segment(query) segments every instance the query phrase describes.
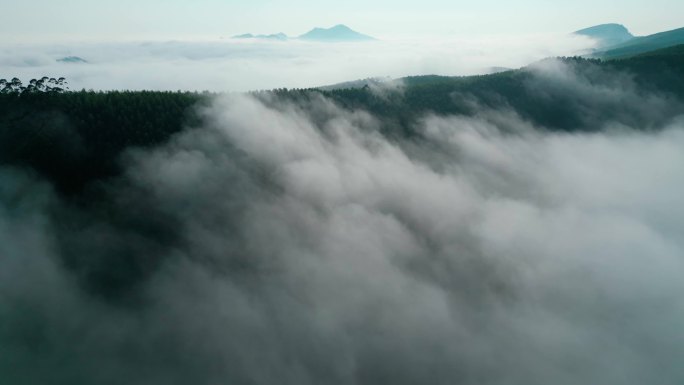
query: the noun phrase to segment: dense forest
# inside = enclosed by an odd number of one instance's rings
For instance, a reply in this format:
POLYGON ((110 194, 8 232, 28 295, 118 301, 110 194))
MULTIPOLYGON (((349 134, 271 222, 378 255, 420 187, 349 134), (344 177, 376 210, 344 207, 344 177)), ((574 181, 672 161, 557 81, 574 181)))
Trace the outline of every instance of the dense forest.
MULTIPOLYGON (((524 68, 489 75, 461 77, 417 76, 400 79, 401 87, 384 90, 369 87, 331 90, 305 89, 253 92, 254 96, 271 105, 287 101, 303 106, 321 95, 348 109, 368 111, 382 121, 381 131, 388 137, 398 139, 414 138, 414 124, 427 114, 474 116, 490 109, 507 109, 544 130, 572 131, 594 131, 603 129, 607 122, 656 130, 684 111, 684 46, 678 46, 622 60, 606 61, 574 57, 546 60, 524 68)), ((117 174, 117 158, 125 148, 140 146, 147 147, 159 144, 185 128, 202 125, 201 106, 208 103, 213 95, 205 93, 173 92, 111 92, 75 91, 63 92, 0 92, 0 162, 30 168, 49 178, 64 193, 80 192, 90 181, 117 174)))
POLYGON ((0 94, 0 159, 3 163, 30 167, 49 177, 64 192, 78 191, 88 181, 115 174, 117 157, 125 148, 135 146, 151 146, 162 143, 171 135, 198 121, 193 109, 203 98, 202 94, 171 92, 107 92, 77 91, 79 92, 0 94))

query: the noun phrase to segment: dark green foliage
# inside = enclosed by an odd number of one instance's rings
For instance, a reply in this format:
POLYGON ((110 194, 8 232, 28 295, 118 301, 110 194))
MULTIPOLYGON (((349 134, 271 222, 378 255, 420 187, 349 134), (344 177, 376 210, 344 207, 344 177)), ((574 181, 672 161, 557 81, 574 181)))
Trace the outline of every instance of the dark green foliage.
MULTIPOLYGON (((664 58, 670 58, 675 59, 671 62, 677 63, 676 57, 684 56, 684 44, 680 44, 665 48, 647 52, 635 56, 629 57, 632 61, 637 58, 652 57, 660 57, 662 62, 664 58)), ((619 60, 625 60, 624 59, 617 59, 619 60)))
POLYGON ((64 93, 42 92, 29 92, 0 94, 0 162, 29 167, 49 178, 63 192, 79 191, 88 181, 116 174, 118 156, 126 147, 139 146, 151 146, 164 142, 171 135, 194 123, 197 119, 191 108, 202 99, 202 95, 191 93, 151 92, 109 92, 105 93, 81 91, 64 93))

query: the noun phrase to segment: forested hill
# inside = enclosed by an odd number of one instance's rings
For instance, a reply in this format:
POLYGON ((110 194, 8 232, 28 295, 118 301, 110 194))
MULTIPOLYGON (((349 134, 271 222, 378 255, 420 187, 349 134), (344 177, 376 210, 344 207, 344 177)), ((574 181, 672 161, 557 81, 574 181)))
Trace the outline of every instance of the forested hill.
MULTIPOLYGON (((369 110, 381 123, 381 129, 385 135, 399 140, 415 137, 415 123, 427 114, 485 115, 492 111, 513 113, 543 130, 576 131, 597 131, 612 125, 642 129, 659 129, 684 112, 684 49, 680 46, 624 60, 604 61, 576 58, 543 61, 522 69, 482 76, 460 77, 424 76, 401 78, 401 87, 380 87, 326 91, 314 89, 302 90, 277 90, 252 94, 275 106, 282 101, 298 102, 304 109, 311 99, 326 96, 345 108, 369 110)), ((93 92, 82 91, 59 93, 0 93, 0 163, 30 168, 47 177, 64 193, 79 192, 92 181, 118 173, 117 159, 124 149, 137 146, 152 146, 162 143, 175 133, 202 123, 193 105, 211 102, 206 94, 165 92, 93 92)))
POLYGON ((676 45, 684 44, 684 28, 679 28, 674 30, 666 31, 646 36, 636 37, 628 40, 620 44, 608 47, 605 50, 594 53, 593 56, 605 59, 625 58, 676 45))
POLYGON ((657 129, 674 117, 684 112, 684 46, 677 46, 622 60, 606 61, 578 58, 549 59, 521 69, 488 75, 463 77, 420 76, 401 79, 403 86, 399 92, 375 88, 331 90, 322 93, 346 107, 367 109, 378 115, 395 119, 403 126, 426 113, 476 115, 488 109, 495 110, 509 109, 543 129, 566 131, 600 131, 609 122, 649 129, 657 129), (649 105, 657 99, 667 100, 667 108, 649 105))

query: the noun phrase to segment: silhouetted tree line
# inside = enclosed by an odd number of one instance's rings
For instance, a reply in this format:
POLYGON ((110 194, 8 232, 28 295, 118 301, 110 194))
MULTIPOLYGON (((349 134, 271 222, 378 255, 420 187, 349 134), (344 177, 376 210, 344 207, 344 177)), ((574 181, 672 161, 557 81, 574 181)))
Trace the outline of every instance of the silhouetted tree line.
POLYGON ((43 77, 39 79, 31 79, 26 87, 24 86, 21 80, 15 77, 8 81, 5 79, 0 79, 0 93, 5 94, 16 94, 42 92, 61 93, 69 89, 66 80, 64 77, 56 78, 43 77))

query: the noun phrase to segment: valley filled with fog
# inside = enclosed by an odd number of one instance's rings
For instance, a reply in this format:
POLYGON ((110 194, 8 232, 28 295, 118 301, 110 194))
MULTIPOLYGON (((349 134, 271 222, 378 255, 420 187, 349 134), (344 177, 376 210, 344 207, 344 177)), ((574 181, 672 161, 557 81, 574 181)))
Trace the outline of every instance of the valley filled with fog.
POLYGON ((367 36, 340 25, 294 37, 270 32, 202 40, 88 39, 85 34, 56 42, 1 41, 0 50, 0 382, 10 384, 136 385, 231 384, 268 385, 408 385, 421 384, 478 385, 675 384, 684 382, 684 237, 684 178, 684 28, 641 36, 614 22, 568 33, 450 35, 423 37, 367 36))

